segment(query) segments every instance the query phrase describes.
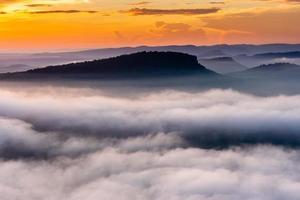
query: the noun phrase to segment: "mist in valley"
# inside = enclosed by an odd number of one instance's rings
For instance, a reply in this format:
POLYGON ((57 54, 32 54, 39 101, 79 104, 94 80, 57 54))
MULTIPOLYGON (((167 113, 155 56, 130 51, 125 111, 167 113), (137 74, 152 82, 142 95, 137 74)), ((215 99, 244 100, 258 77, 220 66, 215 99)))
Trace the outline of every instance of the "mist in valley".
POLYGON ((237 199, 299 199, 300 129, 300 94, 257 95, 228 88, 199 88, 156 86, 144 84, 136 85, 131 82, 110 81, 94 83, 43 83, 39 85, 34 82, 1 82, 0 115, 0 191, 3 199, 86 199, 95 200, 100 196, 104 199, 204 199, 216 200, 237 199))
POLYGON ((240 199, 287 200, 298 200, 300 196, 300 86, 299 82, 300 68, 298 64, 299 45, 218 45, 205 47, 189 46, 144 47, 90 50, 89 51, 16 55, 0 55, 1 72, 0 77, 0 189, 1 199, 24 199, 73 200, 86 199, 131 200, 135 199, 148 200, 158 199, 163 200, 236 200, 240 199))

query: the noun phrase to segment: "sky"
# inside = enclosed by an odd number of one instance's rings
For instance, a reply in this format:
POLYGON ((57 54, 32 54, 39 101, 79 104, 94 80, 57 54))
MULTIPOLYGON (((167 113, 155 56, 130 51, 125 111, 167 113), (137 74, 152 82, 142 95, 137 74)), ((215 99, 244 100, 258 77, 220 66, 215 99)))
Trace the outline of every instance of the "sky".
POLYGON ((300 17, 300 0, 162 0, 59 0, 0 0, 0 44, 1 52, 5 51, 9 52, 14 51, 18 52, 47 50, 52 51, 63 50, 146 45, 181 45, 185 44, 202 45, 251 43, 255 44, 270 43, 300 43, 300 29, 298 25, 300 17))

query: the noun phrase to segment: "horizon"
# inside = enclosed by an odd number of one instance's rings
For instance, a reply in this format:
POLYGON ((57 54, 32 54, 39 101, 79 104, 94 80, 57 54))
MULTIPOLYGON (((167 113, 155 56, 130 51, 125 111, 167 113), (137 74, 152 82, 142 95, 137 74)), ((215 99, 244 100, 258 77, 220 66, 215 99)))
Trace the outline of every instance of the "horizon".
POLYGON ((0 48, 0 54, 26 54, 45 53, 63 53, 74 52, 89 51, 107 49, 114 49, 131 48, 150 47, 168 47, 177 46, 182 47, 186 46, 201 47, 205 47, 224 46, 244 46, 242 45, 249 46, 255 46, 274 45, 300 45, 300 41, 299 43, 263 43, 259 44, 251 43, 245 43, 229 44, 225 43, 215 44, 206 45, 186 44, 179 44, 159 45, 142 45, 144 44, 133 46, 126 46, 98 47, 90 48, 86 47, 75 49, 45 49, 41 49, 29 51, 6 51, 2 51, 0 48))

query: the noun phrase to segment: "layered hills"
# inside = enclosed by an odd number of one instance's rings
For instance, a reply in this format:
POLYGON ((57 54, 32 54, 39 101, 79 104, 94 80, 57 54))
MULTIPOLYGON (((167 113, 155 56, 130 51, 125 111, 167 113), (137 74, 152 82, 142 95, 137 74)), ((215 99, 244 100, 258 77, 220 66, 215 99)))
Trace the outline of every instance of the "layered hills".
POLYGON ((295 64, 285 63, 276 63, 272 64, 267 64, 258 66, 241 72, 232 73, 231 75, 236 77, 243 78, 251 78, 260 79, 265 81, 272 80, 286 80, 299 79, 300 75, 300 66, 295 64))

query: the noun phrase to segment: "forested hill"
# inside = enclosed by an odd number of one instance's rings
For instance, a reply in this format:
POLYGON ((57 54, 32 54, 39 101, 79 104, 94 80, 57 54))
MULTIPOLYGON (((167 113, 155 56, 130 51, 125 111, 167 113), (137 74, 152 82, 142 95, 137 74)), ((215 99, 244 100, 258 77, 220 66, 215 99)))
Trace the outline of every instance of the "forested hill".
POLYGON ((194 73, 215 74, 198 63, 196 55, 194 56, 182 53, 170 52, 140 52, 137 53, 110 58, 106 59, 83 62, 78 63, 74 63, 63 65, 51 66, 27 71, 22 73, 39 74, 100 74, 110 76, 115 76, 138 75, 144 76, 174 74, 190 73, 194 73))

